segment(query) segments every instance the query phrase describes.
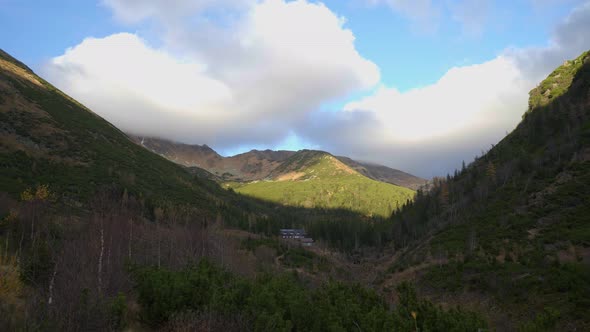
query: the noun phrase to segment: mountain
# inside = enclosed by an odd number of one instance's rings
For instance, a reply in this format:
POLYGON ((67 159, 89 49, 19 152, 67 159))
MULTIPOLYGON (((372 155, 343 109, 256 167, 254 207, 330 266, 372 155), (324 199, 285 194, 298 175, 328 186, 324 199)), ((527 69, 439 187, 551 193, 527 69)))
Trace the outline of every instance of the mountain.
POLYGON ((198 167, 208 171, 223 181, 250 181, 263 179, 267 177, 273 169, 279 166, 281 162, 295 153, 290 151, 253 150, 249 152, 229 157, 223 157, 206 145, 189 145, 151 137, 138 136, 130 135, 135 142, 160 155, 172 161, 187 167, 198 167))
MULTIPOLYGON (((248 152, 229 157, 222 157, 206 145, 189 145, 156 138, 130 135, 135 142, 164 157, 179 164, 189 167, 197 167, 207 170, 222 181, 235 181, 239 182, 261 180, 268 178, 275 168, 279 167, 285 160, 295 154, 295 151, 252 150, 248 152)), ((341 156, 335 156, 338 160, 358 172, 371 179, 396 185, 416 190, 426 184, 427 180, 412 175, 395 169, 380 165, 356 161, 350 158, 341 156)))
MULTIPOLYGON (((135 143, 130 137, 38 76, 23 64, 4 52, 0 52, 0 173, 0 232, 2 225, 1 219, 9 215, 11 210, 22 203, 22 195, 31 190, 47 188, 53 194, 54 210, 79 214, 94 210, 93 204, 104 194, 117 201, 136 201, 139 206, 135 220, 156 220, 161 211, 181 210, 190 221, 209 222, 221 219, 226 226, 240 228, 257 233, 276 234, 281 227, 303 227, 318 240, 325 239, 333 247, 349 250, 355 246, 355 240, 348 235, 350 230, 367 229, 359 243, 372 243, 373 238, 370 234, 374 220, 366 217, 372 211, 365 211, 363 217, 353 211, 318 209, 303 209, 298 206, 287 207, 234 193, 221 187, 218 182, 212 181, 210 173, 197 167, 187 168, 172 162, 135 143), (334 231, 326 232, 326 228, 339 230, 338 236, 334 231), (324 220, 330 220, 333 224, 323 226, 324 220)), ((287 151, 254 151, 231 158, 243 173, 251 177, 270 173, 295 153, 287 151)), ((398 199, 394 195, 375 205, 382 215, 395 207, 395 200, 385 205, 385 200, 398 199)), ((215 163, 217 154, 203 145, 199 151, 215 163)), ((363 180, 373 190, 385 186, 384 194, 396 187, 386 184, 377 184, 363 180)), ((400 188, 392 191, 404 193, 403 201, 411 197, 408 190, 400 188)), ((185 147, 196 155, 194 146, 185 147)), ((353 204, 349 201, 337 207, 353 204)), ((173 144, 173 152, 179 145, 173 144)), ((157 142, 165 148, 164 142, 157 142)))
POLYGON ((175 143, 171 141, 140 136, 129 135, 135 142, 144 147, 163 156, 167 159, 187 167, 213 168, 219 164, 222 161, 223 157, 221 156, 207 145, 190 145, 179 143, 175 143))
POLYGON ((415 201, 405 206, 391 218, 395 226, 394 239, 401 251, 382 278, 383 287, 410 277, 433 298, 452 304, 457 303, 488 312, 494 327, 499 330, 539 331, 544 330, 590 330, 590 253, 590 51, 573 60, 567 61, 530 92, 529 108, 517 128, 485 154, 479 157, 467 167, 446 179, 435 179, 429 193, 418 191, 415 201))
MULTIPOLYGON (((235 172, 257 180, 228 183, 235 191, 296 207, 284 206, 236 194, 209 180, 205 170, 184 168, 134 143, 128 136, 33 73, 29 68, 0 50, 0 244, 0 330, 70 330, 177 329, 248 330, 296 329, 473 331, 488 328, 504 331, 590 331, 590 160, 590 51, 558 68, 531 93, 529 107, 516 129, 481 157, 452 176, 432 180, 429 191, 413 191, 369 178, 357 167, 325 152, 304 150, 296 152, 253 151, 236 157, 235 172), (319 243, 318 247, 298 247, 277 238, 278 228, 302 228, 319 243), (388 219, 366 217, 372 214, 386 216, 400 203, 404 205, 388 219), (341 280, 358 282, 353 287, 341 280)), ((206 146, 185 146, 186 154, 215 165, 221 157, 206 146)), ((176 145, 161 144, 159 148, 175 158, 176 145)), ((358 163, 374 176, 385 176, 358 163)))
MULTIPOLYGON (((222 219, 225 225, 267 234, 276 234, 281 227, 298 227, 307 229, 318 240, 325 239, 331 245, 348 251, 355 246, 355 240, 349 236, 349 230, 367 229, 358 242, 362 244, 374 241, 371 232, 373 220, 366 215, 386 215, 399 203, 411 197, 411 191, 357 176, 363 186, 369 189, 368 196, 380 192, 393 195, 375 201, 376 214, 363 207, 363 217, 353 211, 321 209, 302 209, 299 205, 288 207, 237 194, 220 186, 218 182, 212 181, 210 173, 195 167, 188 169, 164 158, 135 143, 130 137, 90 110, 45 81, 20 62, 4 52, 0 52, 0 185, 0 219, 9 215, 12 208, 22 203, 21 196, 28 191, 47 187, 54 195, 55 211, 73 211, 77 214, 89 212, 103 192, 118 201, 136 201, 140 206, 137 219, 156 220, 161 211, 182 210, 187 219, 203 222, 222 219), (325 231, 326 227, 340 230, 337 236, 325 231), (335 223, 327 226, 322 225, 325 219, 335 223)), ((248 177, 268 175, 296 153, 287 151, 254 151, 229 158, 248 177)), ((332 199, 320 207, 344 207, 361 204, 354 197, 359 195, 358 186, 347 194, 349 199, 334 205, 332 199)), ((214 164, 219 156, 207 147, 186 146, 187 151, 205 156, 214 164)), ((171 151, 177 151, 178 145, 174 144, 171 151)), ((165 148, 164 142, 158 142, 159 146, 165 148)), ((143 144, 148 145, 149 139, 145 139, 143 144)))
POLYGON ((285 159, 281 164, 270 173, 267 179, 245 183, 232 182, 226 185, 239 193, 287 205, 307 207, 334 208, 347 209, 369 215, 388 216, 396 209, 407 201, 412 199, 414 192, 410 189, 374 180, 367 177, 343 163, 337 158, 326 152, 320 151, 302 150, 285 159))
MULTIPOLYGON (((409 283, 396 287, 401 301, 392 312, 389 298, 370 288, 348 282, 357 277, 346 255, 332 255, 333 250, 358 251, 368 243, 386 244, 389 239, 373 232, 387 223, 383 218, 370 218, 348 211, 286 207, 238 195, 209 180, 204 170, 182 167, 136 144, 126 135, 97 115, 34 74, 31 70, 0 50, 0 244, 0 331, 38 330, 55 331, 181 330, 245 331, 294 330, 409 330, 413 328, 440 330, 475 329, 487 326, 481 316, 471 312, 444 309, 418 297, 409 283), (278 239, 278 229, 288 227, 304 228, 321 246, 322 250, 308 249, 278 239), (418 319, 407 314, 414 310, 421 312, 418 319)), ((337 185, 350 184, 348 193, 355 195, 356 187, 370 186, 382 197, 395 186, 367 179, 325 152, 306 151, 281 155, 271 151, 251 153, 247 158, 284 161, 267 173, 278 179, 300 170, 309 184, 328 179, 342 179, 337 185)), ((215 153, 202 146, 200 152, 215 161, 215 153)), ((411 193, 409 189, 396 187, 396 192, 411 193)))
POLYGON ((409 174, 383 166, 359 162, 346 157, 337 157, 323 151, 303 150, 297 152, 289 151, 255 150, 229 157, 222 157, 206 145, 189 145, 156 138, 131 135, 132 139, 138 144, 172 161, 187 167, 197 167, 196 172, 203 168, 211 173, 218 182, 226 183, 225 187, 232 188, 238 193, 286 205, 310 208, 343 208, 369 215, 388 217, 398 206, 413 198, 413 191, 424 185, 427 181, 409 174))
POLYGON ((68 201, 75 207, 93 198, 99 188, 115 184, 127 190, 130 195, 141 196, 155 202, 172 201, 179 204, 190 204, 212 214, 214 205, 229 195, 211 181, 192 175, 183 168, 137 145, 118 129, 35 74, 27 67, 4 52, 0 50, 0 168, 0 190, 16 197, 27 188, 42 184, 49 185, 52 191, 60 193, 64 201, 68 201))

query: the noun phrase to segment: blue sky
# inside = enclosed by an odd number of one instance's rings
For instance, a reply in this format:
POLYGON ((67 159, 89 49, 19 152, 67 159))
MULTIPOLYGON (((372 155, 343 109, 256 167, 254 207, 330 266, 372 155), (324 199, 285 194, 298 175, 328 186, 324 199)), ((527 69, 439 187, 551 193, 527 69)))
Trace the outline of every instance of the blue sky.
POLYGON ((566 38, 565 34, 582 34, 590 7, 586 1, 528 0, 502 1, 475 0, 421 1, 397 0, 338 0, 318 1, 255 0, 95 1, 58 1, 0 0, 0 47, 18 58, 116 125, 130 132, 149 134, 190 143, 208 144, 227 155, 255 148, 315 148, 404 169, 427 177, 448 172, 495 142, 515 126, 526 102, 526 92, 554 66, 588 48, 588 37, 566 38), (496 99, 485 96, 455 105, 452 97, 459 88, 466 94, 471 85, 476 89, 493 89, 496 99), (107 76, 91 68, 110 69, 100 52, 119 55, 130 64, 107 76), (187 83, 200 89, 172 89, 154 97, 153 91, 166 90, 162 87, 138 84, 150 80, 187 83), (448 111, 449 123, 427 124, 424 131, 421 123, 448 111), (73 67, 85 69, 85 77, 78 77, 73 67), (103 88, 110 79, 119 89, 103 88), (147 75, 142 81, 133 80, 139 73, 147 75), (507 86, 514 95, 505 99, 507 86), (427 98, 433 99, 430 104, 420 102, 427 98), (284 39, 271 30, 286 34, 284 39), (163 69, 152 74, 154 66, 163 69), (308 70, 315 75, 300 75, 308 70), (164 101, 174 100, 169 108, 164 101), (208 96, 194 97, 202 92, 208 96))
MULTIPOLYGON (((336 13, 346 18, 346 27, 352 30, 356 37, 355 45, 361 54, 379 65, 383 83, 405 90, 435 82, 451 67, 482 62, 492 58, 508 47, 544 46, 547 42, 553 26, 576 6, 577 1, 548 1, 544 4, 536 4, 532 1, 523 0, 509 1, 497 1, 490 13, 489 22, 484 22, 481 34, 472 35, 448 15, 442 17, 439 27, 434 31, 422 30, 414 25, 411 19, 386 8, 382 5, 372 5, 359 0, 321 1, 336 13)), ((118 22, 108 7, 99 1, 60 0, 56 1, 14 0, 0 0, 0 12, 2 48, 13 54, 36 70, 48 59, 63 54, 66 48, 76 45, 87 37, 102 37, 119 32, 149 31, 149 25, 131 26, 118 22)), ((152 38, 151 43, 158 43, 157 38, 152 38)))
POLYGON ((441 17, 439 27, 432 31, 422 29, 408 18, 379 6, 370 6, 357 1, 327 1, 328 6, 343 14, 348 20, 347 26, 357 35, 356 46, 363 55, 379 64, 382 74, 382 81, 387 85, 393 85, 403 90, 434 83, 450 68, 454 66, 478 63, 491 59, 508 47, 542 46, 547 43, 552 26, 573 8, 573 3, 558 3, 537 7, 530 1, 515 0, 517 1, 497 1, 490 10, 488 22, 482 22, 482 33, 472 32, 465 28, 448 14, 441 17))

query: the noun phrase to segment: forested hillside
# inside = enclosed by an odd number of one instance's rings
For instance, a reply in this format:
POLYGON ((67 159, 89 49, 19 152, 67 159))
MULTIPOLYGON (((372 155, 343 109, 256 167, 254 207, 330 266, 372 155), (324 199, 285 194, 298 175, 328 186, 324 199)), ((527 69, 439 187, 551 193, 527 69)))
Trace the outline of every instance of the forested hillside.
POLYGON ((87 202, 99 187, 116 183, 122 184, 130 194, 147 196, 153 201, 174 201, 180 203, 187 203, 210 214, 215 214, 209 209, 220 201, 223 193, 210 182, 191 175, 180 167, 135 145, 127 136, 109 123, 37 76, 29 69, 2 51, 0 55, 0 118, 2 124, 0 164, 2 168, 0 189, 13 195, 17 195, 29 187, 46 183, 74 205, 87 202))
POLYGON ((586 52, 575 60, 567 61, 530 93, 530 106, 517 128, 489 151, 452 176, 435 180, 433 189, 427 193, 419 191, 414 202, 406 205, 391 217, 395 225, 394 241, 403 251, 384 278, 384 284, 406 274, 418 279, 423 291, 432 293, 434 298, 466 299, 496 317, 495 326, 501 330, 520 328, 527 331, 550 330, 590 330, 589 312, 590 308, 590 167, 590 53, 586 52))
POLYGON ((240 195, 220 187, 200 171, 183 168, 133 143, 125 134, 49 84, 3 51, 0 55, 0 111, 1 121, 0 181, 0 330, 105 330, 140 329, 237 331, 242 330, 392 330, 473 331, 489 326, 498 330, 589 330, 590 266, 590 51, 560 67, 531 92, 530 106, 517 128, 485 154, 448 177, 435 179, 428 193, 419 189, 412 202, 412 191, 392 193, 378 186, 370 196, 356 190, 372 181, 327 153, 306 151, 287 156, 268 176, 274 181, 233 185, 236 191, 261 188, 260 194, 295 199, 292 208, 240 195), (277 238, 279 228, 304 228, 318 245, 307 249, 277 238), (350 186, 342 190, 330 187, 319 197, 291 190, 327 183, 332 179, 350 186), (384 216, 395 210, 389 219, 371 217, 367 205, 384 216), (286 185, 278 195, 266 183, 286 185), (400 206, 384 204, 392 199, 399 199, 400 206))
MULTIPOLYGON (((131 135, 132 139, 140 145, 174 162, 187 167, 198 167, 206 170, 212 174, 214 178, 221 182, 225 181, 244 182, 267 179, 275 169, 297 152, 282 150, 277 151, 269 150, 254 150, 228 157, 223 157, 207 145, 190 145, 152 137, 131 135)), ((363 175, 371 179, 415 190, 424 185, 426 180, 404 172, 381 165, 357 161, 343 156, 334 156, 341 162, 363 175)))

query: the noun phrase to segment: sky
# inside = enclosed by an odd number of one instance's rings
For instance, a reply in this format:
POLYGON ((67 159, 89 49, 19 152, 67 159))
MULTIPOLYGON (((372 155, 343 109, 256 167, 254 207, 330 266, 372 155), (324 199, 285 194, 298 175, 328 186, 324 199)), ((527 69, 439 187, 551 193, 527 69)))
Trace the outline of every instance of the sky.
POLYGON ((133 134, 148 135, 193 144, 207 144, 226 156, 254 149, 319 149, 400 169, 422 177, 443 176, 487 150, 515 128, 527 108, 528 92, 556 67, 590 48, 590 0, 327 0, 109 0, 0 0, 0 47, 33 68, 39 74, 123 130, 133 134))

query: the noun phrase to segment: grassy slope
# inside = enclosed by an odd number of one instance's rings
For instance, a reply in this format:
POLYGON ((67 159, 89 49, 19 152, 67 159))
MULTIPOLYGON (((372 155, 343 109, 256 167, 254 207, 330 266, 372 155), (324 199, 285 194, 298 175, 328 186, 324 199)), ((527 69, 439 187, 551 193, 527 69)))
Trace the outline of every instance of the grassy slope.
POLYGON ((363 162, 356 161, 347 157, 340 156, 336 157, 342 162, 363 175, 378 181, 385 182, 404 187, 414 190, 418 189, 426 184, 427 180, 386 166, 363 162))
POLYGON ((585 315, 590 309, 590 208, 590 53, 585 53, 559 68, 531 92, 531 107, 515 130, 485 155, 479 158, 460 174, 437 186, 427 195, 418 195, 416 202, 394 217, 398 225, 398 234, 421 234, 412 239, 413 244, 390 269, 393 274, 423 263, 418 279, 423 288, 448 300, 453 297, 463 299, 468 294, 482 302, 500 329, 548 330, 587 330, 590 326, 589 316, 585 315), (496 308, 490 311, 489 299, 496 308), (442 266, 432 258, 443 261, 442 266), (547 93, 548 86, 553 92, 547 93))
POLYGON ((304 151, 295 155, 282 165, 280 169, 275 170, 273 180, 257 181, 244 184, 234 183, 228 184, 240 193, 271 201, 293 206, 349 209, 368 215, 389 216, 393 210, 413 197, 414 192, 409 189, 373 180, 362 175, 346 166, 329 154, 315 151, 304 151), (280 177, 289 177, 293 179, 278 180, 280 177))

